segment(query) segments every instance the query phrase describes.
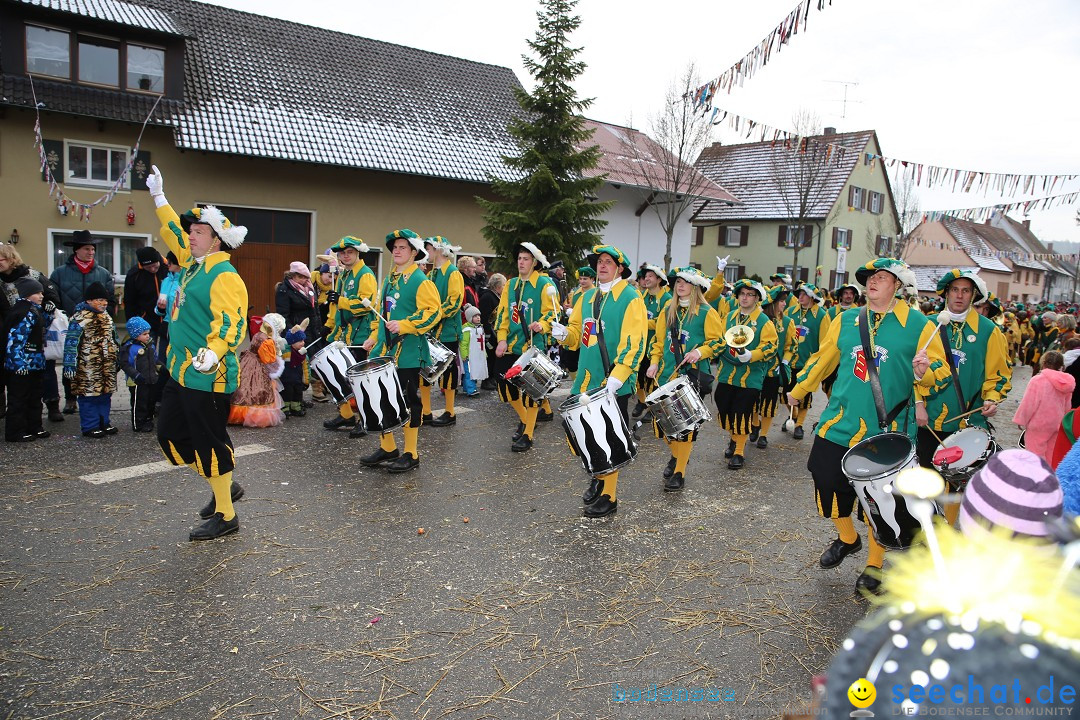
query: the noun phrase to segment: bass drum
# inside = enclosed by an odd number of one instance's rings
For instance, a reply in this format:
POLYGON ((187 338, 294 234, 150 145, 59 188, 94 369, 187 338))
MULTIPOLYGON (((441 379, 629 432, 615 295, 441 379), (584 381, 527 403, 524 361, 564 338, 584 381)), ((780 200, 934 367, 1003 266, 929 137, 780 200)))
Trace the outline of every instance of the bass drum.
POLYGON ((867 521, 878 543, 889 549, 908 549, 921 529, 920 523, 908 509, 906 499, 893 488, 893 482, 900 471, 918 466, 914 444, 908 436, 900 433, 884 433, 863 440, 848 450, 842 460, 842 469, 855 491, 867 521))

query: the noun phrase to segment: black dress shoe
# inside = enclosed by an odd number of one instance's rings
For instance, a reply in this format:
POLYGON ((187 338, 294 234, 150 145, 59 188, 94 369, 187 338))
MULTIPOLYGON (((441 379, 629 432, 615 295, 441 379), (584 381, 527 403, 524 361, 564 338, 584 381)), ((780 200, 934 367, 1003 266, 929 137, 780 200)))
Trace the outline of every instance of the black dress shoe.
POLYGON ((445 411, 440 416, 430 421, 430 424, 435 427, 448 426, 456 425, 456 416, 445 411))
POLYGON ((554 413, 545 411, 542 409, 538 412, 537 419, 540 422, 547 422, 552 421, 554 417, 554 413))
POLYGON ((114 435, 118 433, 118 428, 110 424, 103 427, 103 432, 108 435, 114 435))
POLYGON ((757 440, 756 447, 760 449, 766 449, 768 446, 768 439, 764 436, 760 436, 757 440))
POLYGON ((608 495, 601 495, 596 501, 588 505, 584 509, 584 516, 590 518, 598 518, 607 516, 617 512, 617 500, 613 501, 608 495))
MULTIPOLYGON (((216 499, 212 494, 211 499, 199 512, 199 517, 203 519, 208 519, 216 513, 216 499)), ((237 482, 233 481, 230 486, 230 494, 232 502, 236 502, 243 498, 245 491, 237 482)))
POLYGON ((843 560, 848 555, 858 551, 862 548, 861 537, 857 537, 856 542, 849 544, 844 542, 839 538, 833 541, 821 556, 820 561, 821 567, 827 569, 838 566, 843 560))
POLYGON ((525 427, 525 423, 519 422, 512 438, 512 442, 517 442, 524 435, 525 427))
POLYGON ((759 436, 760 432, 760 426, 752 426, 752 430, 748 437, 748 442, 756 442, 759 436))
POLYGON ((684 486, 684 478, 682 473, 676 472, 664 482, 664 490, 669 492, 682 490, 684 486))
POLYGON ((802 426, 796 426, 792 432, 792 438, 796 440, 800 440, 804 438, 804 431, 802 426))
POLYGON ((36 439, 45 439, 50 437, 51 433, 46 430, 40 430, 33 434, 36 439))
POLYGON ((193 529, 189 535, 189 541, 195 541, 212 540, 238 531, 239 527, 238 516, 234 516, 231 520, 226 521, 221 513, 215 513, 202 524, 193 529))
POLYGON ((856 592, 863 595, 880 595, 883 591, 881 587, 881 569, 870 566, 867 566, 857 579, 855 584, 856 592))
POLYGON ((730 440, 724 455, 725 458, 730 458, 734 456, 736 447, 736 444, 734 440, 730 440))
POLYGON ((83 431, 82 435, 85 437, 96 438, 101 438, 105 437, 105 432, 100 429, 94 429, 96 430, 83 431))
POLYGON ((433 423, 433 414, 423 414, 422 417, 422 425, 429 425, 433 423))
POLYGON ((647 406, 643 403, 639 401, 636 404, 632 412, 632 418, 636 419, 640 417, 645 412, 647 406))
POLYGON ((18 442, 31 442, 36 440, 37 438, 35 434, 24 434, 13 441, 18 442))
POLYGON ((384 451, 381 447, 372 454, 359 458, 360 462, 367 467, 377 467, 385 462, 398 459, 401 453, 396 449, 389 451, 384 451))
POLYGON ((397 474, 407 472, 419 467, 419 459, 408 453, 405 453, 388 465, 387 470, 392 474, 397 474))
POLYGON ((314 408, 314 402, 305 400, 301 400, 301 409, 309 409, 314 408))
POLYGON ((365 437, 368 433, 362 424, 358 423, 350 430, 348 437, 354 439, 365 437))
POLYGON ((676 457, 671 457, 662 475, 664 479, 668 479, 674 474, 677 461, 676 457))
POLYGON ((589 486, 583 494, 582 497, 583 503, 587 506, 592 504, 600 498, 602 491, 603 481, 593 477, 589 486))
POLYGON ((65 419, 63 413, 59 409, 58 405, 50 405, 48 409, 48 420, 51 422, 63 422, 65 419))
POLYGON ((300 408, 294 408, 286 414, 296 417, 306 417, 306 411, 302 405, 300 408))
POLYGON ((531 450, 534 441, 529 436, 523 435, 511 445, 512 452, 518 453, 527 452, 531 450))
POLYGON ((740 469, 744 466, 745 462, 744 457, 736 454, 731 457, 728 462, 728 469, 740 469))
POLYGON ((496 384, 492 380, 486 379, 481 382, 480 387, 483 390, 496 390, 497 388, 496 384))
POLYGON ((74 414, 77 412, 77 402, 73 399, 65 399, 65 404, 61 414, 67 415, 74 414))
POLYGON ((356 424, 356 420, 355 416, 350 418, 345 418, 340 415, 330 420, 324 421, 323 425, 325 429, 334 430, 345 427, 352 427, 356 424))

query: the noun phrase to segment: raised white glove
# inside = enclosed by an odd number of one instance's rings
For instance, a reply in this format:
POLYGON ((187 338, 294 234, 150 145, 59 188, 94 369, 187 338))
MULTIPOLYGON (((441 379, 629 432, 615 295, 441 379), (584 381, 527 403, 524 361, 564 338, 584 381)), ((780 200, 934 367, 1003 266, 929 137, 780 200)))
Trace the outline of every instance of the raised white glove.
POLYGON ((147 177, 145 182, 151 196, 156 198, 163 195, 163 179, 159 170, 156 165, 152 165, 152 171, 147 177))
POLYGON ((551 328, 551 334, 554 339, 560 343, 568 337, 568 328, 557 321, 553 321, 551 328))
POLYGON ((730 255, 728 255, 722 258, 717 255, 717 272, 720 273, 724 272, 729 261, 730 255))
POLYGON ((624 383, 624 382, 612 376, 609 376, 605 385, 605 387, 610 395, 615 396, 624 383))
POLYGON ((192 367, 199 372, 204 373, 209 373, 215 370, 219 362, 219 359, 214 351, 208 348, 201 348, 192 362, 192 367))

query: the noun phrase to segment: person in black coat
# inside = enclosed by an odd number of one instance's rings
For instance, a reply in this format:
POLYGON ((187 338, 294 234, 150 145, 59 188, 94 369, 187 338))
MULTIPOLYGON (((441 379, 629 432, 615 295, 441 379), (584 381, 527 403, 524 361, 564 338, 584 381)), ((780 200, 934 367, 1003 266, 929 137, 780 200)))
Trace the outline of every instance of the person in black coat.
POLYGON ((275 289, 275 311, 286 319, 286 327, 290 328, 301 324, 304 319, 308 319, 307 343, 310 343, 319 337, 320 318, 317 303, 317 291, 311 281, 310 272, 303 262, 292 262, 289 270, 275 289))
POLYGON ((136 249, 137 264, 131 268, 127 274, 124 285, 123 302, 126 320, 136 317, 142 318, 149 324, 152 337, 156 339, 160 334, 161 316, 156 313, 162 283, 168 275, 168 270, 157 250, 152 247, 147 246, 136 249))
MULTIPOLYGON (((481 315, 481 319, 487 341, 488 368, 496 367, 495 346, 493 339, 497 337, 494 327, 494 320, 499 303, 501 294, 506 281, 504 276, 497 273, 488 278, 484 286, 479 291, 479 308, 481 315)), ((496 389, 494 379, 490 377, 481 382, 481 388, 487 390, 496 389)))

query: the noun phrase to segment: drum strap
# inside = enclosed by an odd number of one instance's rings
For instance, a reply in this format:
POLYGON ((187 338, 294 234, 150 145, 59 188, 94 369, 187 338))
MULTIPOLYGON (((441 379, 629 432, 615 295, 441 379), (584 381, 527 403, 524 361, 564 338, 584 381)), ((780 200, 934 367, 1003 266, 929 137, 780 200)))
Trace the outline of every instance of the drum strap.
POLYGON ((532 333, 525 318, 523 302, 523 294, 525 282, 519 276, 517 279, 517 286, 516 305, 518 313, 519 321, 524 337, 528 343, 532 344, 532 333))
POLYGON ((967 404, 961 387, 956 364, 957 360, 951 350, 951 343, 946 326, 942 325, 939 330, 943 346, 948 356, 948 362, 952 378, 952 383, 956 393, 959 404, 958 406, 961 412, 968 410, 967 404))
POLYGON ((867 366, 867 370, 880 427, 883 431, 887 429, 908 403, 907 397, 886 415, 885 404, 883 393, 877 367, 876 357, 871 353, 869 331, 869 319, 867 306, 863 306, 859 313, 859 319, 860 337, 864 356, 867 366))
POLYGON ((592 307, 592 314, 596 331, 597 342, 600 352, 604 370, 605 377, 610 373, 612 367, 604 338, 603 326, 599 317, 603 304, 604 293, 598 288, 595 290, 592 307))

